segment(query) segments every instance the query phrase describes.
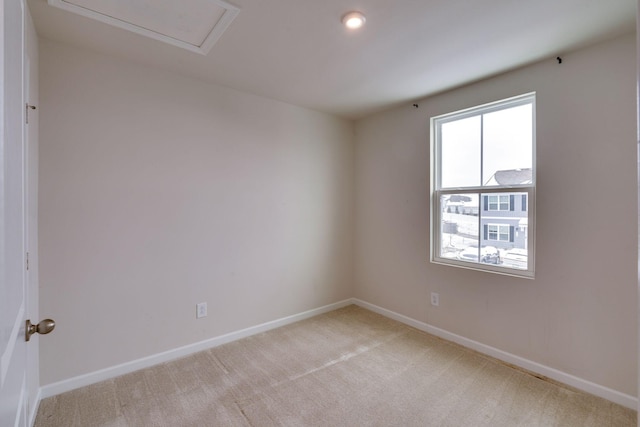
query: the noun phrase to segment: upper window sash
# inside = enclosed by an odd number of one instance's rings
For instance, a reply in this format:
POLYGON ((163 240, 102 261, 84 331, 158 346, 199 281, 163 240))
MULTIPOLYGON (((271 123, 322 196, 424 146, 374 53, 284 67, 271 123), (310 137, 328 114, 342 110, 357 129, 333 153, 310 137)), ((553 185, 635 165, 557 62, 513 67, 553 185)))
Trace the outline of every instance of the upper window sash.
MULTIPOLYGON (((479 185, 447 186, 442 186, 442 126, 448 123, 478 116, 483 116, 492 113, 516 107, 530 104, 532 108, 532 166, 535 165, 535 117, 536 107, 535 92, 534 92, 499 101, 455 112, 450 113, 431 118, 432 140, 432 151, 434 155, 434 161, 433 190, 450 190, 473 189, 498 188, 507 187, 503 185, 487 185, 483 182, 482 175, 479 185)), ((535 187, 536 179, 536 167, 531 167, 531 183, 509 185, 508 187, 513 189, 535 187)), ((481 151, 480 156, 480 162, 483 162, 483 155, 481 151)))

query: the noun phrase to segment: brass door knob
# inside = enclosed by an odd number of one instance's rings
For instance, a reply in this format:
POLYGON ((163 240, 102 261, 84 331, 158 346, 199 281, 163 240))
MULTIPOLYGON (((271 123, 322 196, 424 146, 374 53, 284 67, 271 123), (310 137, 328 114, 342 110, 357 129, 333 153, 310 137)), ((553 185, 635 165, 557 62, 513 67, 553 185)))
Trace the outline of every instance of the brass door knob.
POLYGON ((26 320, 25 340, 29 341, 31 336, 35 333, 43 334, 47 334, 51 332, 55 327, 55 321, 51 319, 45 319, 40 322, 36 325, 31 324, 30 320, 26 320))

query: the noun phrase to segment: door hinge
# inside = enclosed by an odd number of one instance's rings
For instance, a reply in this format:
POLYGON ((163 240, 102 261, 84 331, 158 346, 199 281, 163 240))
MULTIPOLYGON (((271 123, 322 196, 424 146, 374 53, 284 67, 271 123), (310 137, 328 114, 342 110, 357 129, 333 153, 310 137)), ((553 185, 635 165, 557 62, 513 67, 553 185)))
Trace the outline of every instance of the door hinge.
POLYGON ((28 124, 29 122, 29 110, 35 110, 37 106, 31 105, 27 103, 28 104, 25 104, 26 113, 25 116, 25 123, 28 124))
POLYGON ((26 269, 28 272, 29 268, 29 252, 27 252, 26 255, 26 269))

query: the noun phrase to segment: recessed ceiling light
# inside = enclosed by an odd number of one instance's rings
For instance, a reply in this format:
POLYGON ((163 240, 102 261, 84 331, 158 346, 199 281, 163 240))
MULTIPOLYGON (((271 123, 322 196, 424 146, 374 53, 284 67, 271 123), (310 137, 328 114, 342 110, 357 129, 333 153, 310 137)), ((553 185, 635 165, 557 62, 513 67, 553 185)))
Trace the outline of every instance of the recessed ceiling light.
POLYGON ((355 29, 359 28, 363 26, 366 20, 365 16, 361 12, 353 11, 354 12, 349 12, 345 14, 342 18, 342 22, 347 28, 351 29, 355 29))

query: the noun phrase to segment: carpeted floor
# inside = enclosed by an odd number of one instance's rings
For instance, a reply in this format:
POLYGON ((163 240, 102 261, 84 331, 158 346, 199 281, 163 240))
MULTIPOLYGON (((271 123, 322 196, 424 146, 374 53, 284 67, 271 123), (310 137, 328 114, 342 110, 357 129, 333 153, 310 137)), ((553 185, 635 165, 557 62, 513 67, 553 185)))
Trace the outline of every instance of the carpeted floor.
POLYGON ((348 307, 180 359, 46 399, 41 402, 35 427, 62 426, 333 426, 598 426, 636 426, 636 412, 602 399, 545 381, 452 343, 442 340, 356 306, 348 307))

